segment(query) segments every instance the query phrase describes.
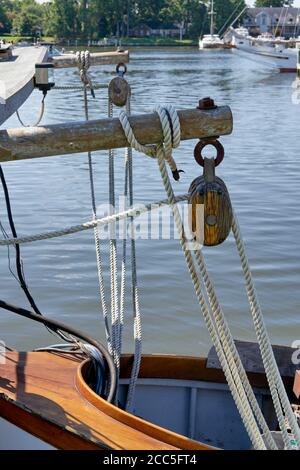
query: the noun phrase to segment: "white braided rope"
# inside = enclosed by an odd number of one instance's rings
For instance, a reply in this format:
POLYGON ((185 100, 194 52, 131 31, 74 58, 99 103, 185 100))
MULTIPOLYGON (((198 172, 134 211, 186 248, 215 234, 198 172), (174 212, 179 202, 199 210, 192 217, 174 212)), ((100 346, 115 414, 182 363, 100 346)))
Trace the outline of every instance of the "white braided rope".
POLYGON ((274 440, 260 408, 246 373, 226 319, 216 294, 212 281, 209 276, 202 252, 196 249, 195 252, 195 257, 201 273, 203 281, 210 303, 213 314, 220 336, 220 340, 226 350, 226 355, 231 369, 236 368, 241 381, 240 387, 242 386, 247 396, 255 416, 265 436, 266 442, 271 450, 276 450, 277 446, 274 440))
POLYGON ((173 213, 177 229, 180 236, 180 241, 195 290, 205 321, 207 327, 211 337, 223 369, 226 379, 243 422, 254 448, 259 449, 265 449, 266 447, 261 435, 254 417, 246 394, 241 383, 239 375, 234 364, 229 363, 227 356, 229 348, 220 342, 220 333, 210 312, 205 298, 202 291, 200 282, 189 247, 188 246, 180 213, 175 202, 175 198, 170 179, 168 175, 164 159, 159 148, 158 155, 159 168, 162 176, 164 186, 166 190, 173 213))
MULTIPOLYGON (((180 144, 180 135, 178 135, 178 127, 180 130, 179 116, 172 106, 164 107, 165 108, 158 106, 155 110, 159 116, 161 121, 164 139, 164 144, 166 147, 166 159, 172 172, 177 171, 177 166, 175 161, 172 156, 172 149, 177 148, 180 144), (176 127, 174 135, 172 135, 172 129, 171 129, 169 117, 173 120, 176 127), (174 143, 175 147, 172 147, 174 143)), ((127 115, 126 111, 121 111, 119 115, 119 119, 123 128, 124 132, 131 147, 137 151, 146 155, 152 158, 156 158, 156 153, 157 145, 143 145, 138 142, 135 136, 127 115)))
MULTIPOLYGON (((138 217, 153 210, 169 205, 168 200, 163 200, 146 205, 142 205, 131 208, 126 211, 99 219, 92 220, 81 224, 63 228, 56 230, 15 238, 10 238, 0 239, 0 246, 14 246, 17 244, 24 244, 33 243, 45 240, 49 240, 71 235, 100 227, 99 228, 109 225, 114 222, 119 222, 128 218, 134 217, 138 217)), ((176 202, 184 202, 188 200, 188 195, 183 195, 176 198, 176 202)))
POLYGON ((259 342, 262 358, 270 388, 280 428, 283 434, 284 441, 287 448, 294 448, 290 442, 291 440, 287 433, 285 422, 285 417, 282 411, 281 405, 282 405, 298 447, 300 450, 300 430, 295 416, 292 409, 283 383, 269 338, 258 298, 253 281, 249 263, 247 256, 246 251, 238 221, 235 213, 232 228, 236 242, 237 248, 241 261, 246 283, 246 288, 249 300, 250 308, 257 337, 259 342))
MULTIPOLYGON (((135 392, 140 370, 142 355, 142 319, 140 306, 137 273, 136 248, 135 233, 134 221, 132 217, 129 222, 131 231, 130 235, 131 241, 131 272, 132 294, 133 316, 134 325, 133 326, 134 344, 135 348, 134 353, 134 357, 130 381, 128 391, 126 403, 126 409, 128 412, 132 411, 135 396, 135 392)), ((126 153, 127 161, 127 168, 129 195, 128 193, 129 198, 128 203, 131 208, 134 202, 133 197, 133 171, 132 148, 128 148, 126 153)), ((129 95, 127 102, 126 109, 127 114, 131 115, 131 100, 129 95)))
POLYGON ((79 51, 76 53, 76 57, 78 64, 80 77, 83 84, 93 90, 93 87, 91 78, 88 72, 88 71, 90 67, 90 55, 89 51, 79 51))
MULTIPOLYGON (((109 246, 110 260, 110 277, 111 309, 111 330, 112 350, 114 362, 118 377, 120 372, 120 351, 118 347, 120 343, 120 316, 118 288, 118 277, 117 254, 116 225, 113 221, 110 226, 111 231, 110 234, 109 246)), ((115 172, 114 168, 115 152, 111 149, 109 152, 109 202, 111 211, 110 216, 114 215, 115 201, 115 172)), ((109 97, 108 102, 108 117, 113 118, 113 104, 109 97)))
MULTIPOLYGON (((175 201, 175 197, 164 161, 169 161, 165 151, 171 152, 173 146, 180 143, 180 137, 178 139, 178 134, 180 135, 180 129, 179 120, 172 119, 173 128, 176 129, 171 139, 172 145, 170 145, 171 125, 168 118, 169 126, 169 132, 166 128, 165 114, 160 107, 157 111, 162 121, 163 132, 166 139, 165 148, 162 146, 156 146, 156 154, 163 181, 174 216, 177 228, 180 235, 181 245, 183 249, 199 302, 202 309, 207 326, 212 338, 230 388, 238 409, 254 447, 258 449, 264 449, 266 448, 254 417, 245 392, 240 382, 238 373, 233 363, 234 375, 232 373, 221 345, 216 328, 212 319, 205 299, 203 295, 201 287, 191 254, 188 248, 184 232, 183 225, 179 211, 175 201), (238 388, 236 382, 240 384, 238 388)), ((123 114, 121 122, 126 136, 130 144, 138 149, 144 146, 136 145, 136 139, 130 140, 130 135, 133 134, 132 130, 127 133, 129 120, 124 126, 123 123, 126 119, 123 114)), ((175 109, 171 116, 175 113, 175 109)))
MULTIPOLYGON (((112 345, 111 334, 108 317, 108 311, 105 293, 105 289, 102 264, 101 241, 98 229, 98 223, 94 227, 94 233, 96 256, 98 279, 100 302, 104 323, 105 332, 109 353, 112 354, 112 345)), ((81 72, 89 69, 89 53, 78 53, 77 58, 80 65, 80 76, 83 82, 84 102, 85 115, 86 121, 89 121, 89 109, 87 91, 88 87, 91 87, 91 83, 88 79, 84 80, 81 75, 81 72)), ((97 222, 97 213, 93 166, 92 152, 88 152, 88 158, 89 174, 91 198, 93 218, 93 222, 97 222)))

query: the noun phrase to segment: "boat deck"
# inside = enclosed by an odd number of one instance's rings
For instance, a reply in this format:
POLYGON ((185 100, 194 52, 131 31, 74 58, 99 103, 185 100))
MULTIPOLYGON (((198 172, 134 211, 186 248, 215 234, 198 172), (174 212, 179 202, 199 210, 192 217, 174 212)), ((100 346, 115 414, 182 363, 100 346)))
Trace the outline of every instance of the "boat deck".
POLYGON ((19 47, 13 49, 13 54, 10 60, 0 63, 0 125, 4 123, 26 100, 33 90, 34 88, 33 78, 35 74, 35 64, 46 61, 48 56, 48 51, 46 47, 30 47, 19 47))
POLYGON ((82 379, 81 372, 82 359, 68 356, 44 352, 21 353, 15 352, 10 352, 5 355, 5 364, 0 365, 0 416, 24 430, 57 448, 68 450, 99 450, 103 449, 128 450, 174 450, 178 449, 195 450, 208 449, 209 447, 154 425, 127 413, 111 405, 102 399, 91 390, 82 379))

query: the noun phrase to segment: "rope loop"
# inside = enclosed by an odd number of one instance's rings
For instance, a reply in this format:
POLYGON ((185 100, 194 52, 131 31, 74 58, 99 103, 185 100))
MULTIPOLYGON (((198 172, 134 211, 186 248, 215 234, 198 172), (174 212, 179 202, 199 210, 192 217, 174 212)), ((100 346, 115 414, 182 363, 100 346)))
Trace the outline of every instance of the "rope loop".
POLYGON ((80 77, 82 82, 84 86, 90 88, 91 92, 93 98, 95 98, 95 94, 94 89, 91 78, 88 72, 91 64, 90 59, 90 55, 89 51, 85 50, 87 51, 79 51, 76 53, 76 57, 78 64, 80 77))
POLYGON ((164 155, 164 158, 168 164, 172 172, 174 178, 177 182, 180 177, 180 172, 177 167, 177 165, 172 155, 174 149, 179 147, 181 140, 181 132, 180 121, 176 109, 170 105, 164 106, 157 106, 154 111, 157 113, 161 123, 163 134, 163 141, 157 145, 143 145, 136 139, 128 117, 127 113, 122 110, 119 116, 119 119, 130 146, 139 152, 143 153, 148 156, 156 159, 159 151, 163 151, 164 155))

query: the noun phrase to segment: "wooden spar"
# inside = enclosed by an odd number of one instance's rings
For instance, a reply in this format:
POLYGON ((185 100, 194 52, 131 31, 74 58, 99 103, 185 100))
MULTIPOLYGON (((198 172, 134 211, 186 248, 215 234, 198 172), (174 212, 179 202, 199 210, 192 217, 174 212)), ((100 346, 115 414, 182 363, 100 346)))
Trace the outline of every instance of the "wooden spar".
MULTIPOLYGON (((90 53, 90 61, 91 65, 107 65, 123 63, 129 63, 129 51, 113 51, 115 52, 95 53, 90 53)), ((78 63, 77 61, 76 54, 66 54, 59 56, 54 56, 48 60, 53 63, 54 68, 61 68, 78 67, 78 63)))
MULTIPOLYGON (((4 130, 0 131, 0 162, 2 162, 76 153, 128 147, 128 143, 118 118, 105 119, 87 122, 79 122, 59 124, 40 127, 4 130)), ((181 134, 182 140, 213 137, 231 134, 233 127, 233 117, 229 107, 225 106, 207 110, 193 109, 178 111, 181 127, 181 134)), ((157 113, 129 117, 136 137, 141 144, 155 144, 161 142, 163 138, 161 124, 157 113)))

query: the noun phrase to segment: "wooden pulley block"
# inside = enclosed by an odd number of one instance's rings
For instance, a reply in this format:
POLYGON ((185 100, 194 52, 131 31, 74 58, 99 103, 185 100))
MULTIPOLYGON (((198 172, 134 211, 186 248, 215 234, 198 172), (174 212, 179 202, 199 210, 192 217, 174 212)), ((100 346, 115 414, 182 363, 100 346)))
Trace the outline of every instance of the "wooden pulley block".
MULTIPOLYGON (((203 162, 203 166, 200 158, 195 158, 204 168, 203 176, 196 178, 191 185, 189 192, 190 216, 190 227, 196 240, 201 244, 207 246, 217 246, 224 242, 228 237, 232 228, 233 212, 230 197, 224 181, 215 175, 215 171, 216 165, 222 161, 224 156, 219 155, 216 159, 203 158, 201 153, 203 149, 208 144, 200 142, 202 147, 200 152, 203 162)), ((209 142, 209 145, 214 145, 217 149, 217 146, 209 142)), ((221 146, 219 142, 216 143, 221 146)))
POLYGON ((109 84, 108 90, 109 96, 110 99, 113 104, 118 107, 123 107, 126 105, 128 97, 130 96, 131 91, 130 86, 126 80, 121 76, 116 76, 118 77, 113 78, 109 84))

